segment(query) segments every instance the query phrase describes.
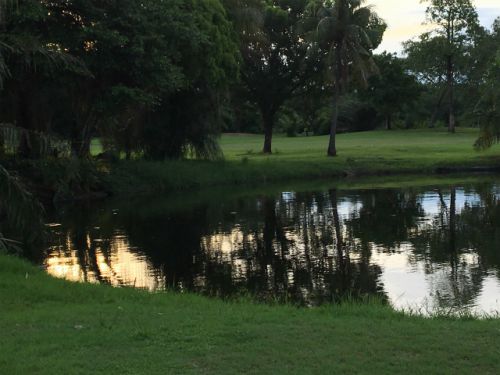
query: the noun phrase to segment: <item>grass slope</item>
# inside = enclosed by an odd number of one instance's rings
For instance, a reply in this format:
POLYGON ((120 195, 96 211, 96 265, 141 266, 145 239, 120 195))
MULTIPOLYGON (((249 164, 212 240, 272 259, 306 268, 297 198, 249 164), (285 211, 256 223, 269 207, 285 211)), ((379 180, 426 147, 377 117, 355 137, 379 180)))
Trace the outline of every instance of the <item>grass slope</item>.
POLYGON ((476 152, 472 146, 479 133, 474 129, 459 129, 456 134, 449 134, 443 129, 426 130, 376 131, 359 133, 343 134, 338 137, 339 156, 335 158, 326 158, 327 137, 310 137, 288 138, 281 136, 275 136, 273 146, 274 154, 269 156, 260 153, 263 140, 262 136, 254 135, 222 135, 221 144, 226 160, 222 162, 185 161, 150 162, 144 161, 122 162, 112 170, 110 177, 110 189, 120 192, 128 192, 154 190, 181 190, 187 188, 221 185, 255 185, 270 182, 297 180, 306 180, 316 178, 336 178, 343 176, 414 173, 425 174, 434 173, 438 168, 451 167, 500 166, 500 147, 496 146, 486 152, 476 152))
POLYGON ((18 258, 0 256, 0 374, 151 374, 313 374, 336 373, 380 374, 397 373, 428 374, 500 374, 500 320, 457 320, 442 318, 427 319, 406 316, 379 305, 345 305, 307 310, 284 306, 257 305, 248 302, 230 303, 189 295, 153 294, 127 289, 116 289, 94 285, 74 284, 54 279, 18 258))

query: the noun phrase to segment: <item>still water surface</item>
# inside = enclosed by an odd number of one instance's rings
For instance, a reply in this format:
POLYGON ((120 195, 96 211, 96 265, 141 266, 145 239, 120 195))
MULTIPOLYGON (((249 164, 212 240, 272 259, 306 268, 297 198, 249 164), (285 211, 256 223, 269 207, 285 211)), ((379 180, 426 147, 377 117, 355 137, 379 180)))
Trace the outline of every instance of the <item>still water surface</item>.
POLYGON ((418 308, 423 312, 430 312, 468 309, 477 313, 497 313, 500 309, 500 183, 486 182, 418 188, 348 190, 326 189, 308 192, 285 192, 257 195, 216 194, 192 198, 188 195, 160 198, 147 197, 60 209, 50 225, 51 243, 39 260, 50 274, 76 281, 96 282, 156 290, 188 291, 224 298, 250 294, 259 299, 291 303, 308 306, 332 302, 347 297, 377 296, 400 308, 418 308))

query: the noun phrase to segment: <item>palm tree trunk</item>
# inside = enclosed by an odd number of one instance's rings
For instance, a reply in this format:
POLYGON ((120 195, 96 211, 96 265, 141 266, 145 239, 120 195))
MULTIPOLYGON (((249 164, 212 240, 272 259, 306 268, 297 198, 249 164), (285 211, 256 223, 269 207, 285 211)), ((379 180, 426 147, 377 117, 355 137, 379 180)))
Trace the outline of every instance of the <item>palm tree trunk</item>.
POLYGON ((329 145, 327 155, 333 157, 337 156, 336 141, 336 137, 338 122, 339 106, 340 92, 341 77, 342 71, 341 48, 337 46, 336 51, 336 56, 335 77, 333 103, 333 109, 331 125, 330 130, 330 134, 329 145))
POLYGON ((448 104, 449 116, 448 131, 454 134, 455 130, 455 126, 454 101, 454 85, 453 68, 453 64, 452 57, 450 54, 447 58, 447 74, 448 96, 449 101, 448 104))
POLYGON ((327 155, 333 157, 337 156, 336 143, 336 137, 338 121, 338 103, 340 95, 336 87, 333 102, 333 109, 331 125, 330 130, 330 135, 328 151, 327 155))

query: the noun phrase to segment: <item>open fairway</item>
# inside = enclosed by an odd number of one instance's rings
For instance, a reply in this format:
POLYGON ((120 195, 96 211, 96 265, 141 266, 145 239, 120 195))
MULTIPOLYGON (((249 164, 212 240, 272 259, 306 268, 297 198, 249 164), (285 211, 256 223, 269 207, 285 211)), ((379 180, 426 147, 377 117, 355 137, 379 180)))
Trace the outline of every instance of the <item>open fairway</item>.
POLYGON ((165 293, 151 294, 129 289, 115 289, 105 286, 76 284, 54 279, 22 260, 0 255, 0 373, 5 374, 199 374, 309 374, 342 373, 385 374, 389 373, 436 374, 495 374, 500 372, 500 321, 441 318, 428 319, 406 316, 378 304, 329 306, 310 310, 284 306, 259 305, 248 302, 230 303, 189 295, 178 295, 165 293))
POLYGON ((327 158, 326 153, 329 136, 299 137, 291 138, 280 135, 274 137, 273 148, 274 155, 270 156, 261 154, 263 136, 257 135, 238 135, 226 134, 221 137, 221 146, 227 160, 236 161, 246 156, 251 160, 271 161, 310 162, 328 163, 333 167, 352 167, 361 166, 410 168, 416 165, 437 166, 444 164, 459 164, 472 161, 488 163, 491 158, 500 157, 500 146, 487 151, 479 152, 474 150, 473 145, 478 136, 478 129, 458 129, 455 134, 448 133, 446 129, 418 130, 374 131, 342 134, 338 135, 337 145, 339 156, 335 158, 327 158))
POLYGON ((431 174, 443 169, 464 169, 477 167, 500 168, 500 145, 481 152, 474 150, 473 145, 478 135, 478 129, 458 129, 457 133, 451 134, 444 129, 420 130, 378 131, 343 134, 338 136, 338 157, 332 158, 326 156, 327 136, 289 138, 279 135, 274 138, 273 147, 274 155, 261 154, 263 136, 258 135, 226 134, 221 137, 220 143, 225 157, 225 161, 196 161, 192 160, 159 162, 145 161, 122 162, 111 173, 111 189, 118 192, 127 192, 161 190, 178 190, 189 188, 222 185, 257 185, 268 182, 295 181, 315 179, 338 179, 342 177, 390 174, 431 174))

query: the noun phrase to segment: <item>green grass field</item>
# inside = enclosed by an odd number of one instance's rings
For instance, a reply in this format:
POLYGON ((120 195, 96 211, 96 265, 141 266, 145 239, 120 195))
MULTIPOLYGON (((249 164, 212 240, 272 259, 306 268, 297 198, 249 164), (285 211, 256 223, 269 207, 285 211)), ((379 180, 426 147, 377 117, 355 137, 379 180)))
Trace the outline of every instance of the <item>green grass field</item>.
POLYGON ((316 179, 338 179, 345 176, 357 176, 395 174, 433 174, 439 168, 460 168, 480 166, 500 166, 500 146, 495 146, 491 149, 483 152, 478 152, 473 149, 473 145, 478 135, 477 129, 459 129, 456 134, 449 134, 445 129, 413 130, 383 131, 343 134, 338 137, 338 157, 330 158, 326 156, 328 136, 287 138, 283 136, 275 136, 273 144, 274 155, 265 155, 261 153, 263 137, 258 135, 223 135, 220 142, 225 156, 225 161, 211 162, 195 161, 191 160, 158 162, 142 161, 122 162, 110 173, 110 188, 119 192, 129 192, 159 190, 178 190, 211 186, 234 185, 254 186, 270 182, 297 181, 316 179))
POLYGON ((260 305, 249 302, 224 302, 191 295, 180 295, 165 293, 154 294, 128 289, 115 289, 105 286, 76 284, 54 279, 22 260, 0 255, 0 374, 7 374, 205 374, 368 374, 408 373, 415 374, 498 374, 500 370, 500 320, 485 320, 438 318, 428 319, 400 314, 376 303, 361 305, 346 304, 312 309, 301 309, 285 306, 260 305))
POLYGON ((459 163, 470 160, 487 162, 492 157, 500 157, 500 146, 486 152, 477 152, 473 149, 473 145, 478 135, 478 129, 458 129, 456 134, 450 134, 444 129, 420 130, 378 131, 343 134, 339 135, 337 143, 339 157, 333 160, 326 157, 326 150, 328 142, 328 136, 303 137, 290 138, 279 135, 274 137, 273 148, 274 155, 270 157, 260 154, 263 143, 263 137, 258 135, 236 135, 226 134, 221 137, 221 146, 228 161, 237 161, 244 157, 254 161, 302 161, 328 163, 338 166, 345 164, 361 165, 365 163, 374 163, 381 166, 386 165, 404 168, 411 167, 416 164, 425 165, 440 165, 440 163, 459 163))

